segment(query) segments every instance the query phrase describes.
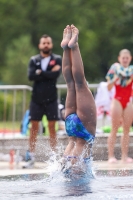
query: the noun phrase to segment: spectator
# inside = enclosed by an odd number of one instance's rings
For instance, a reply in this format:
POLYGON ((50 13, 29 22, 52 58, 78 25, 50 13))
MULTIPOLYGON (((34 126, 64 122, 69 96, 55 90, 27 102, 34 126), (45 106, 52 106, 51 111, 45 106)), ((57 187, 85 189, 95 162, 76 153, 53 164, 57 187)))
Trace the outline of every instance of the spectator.
POLYGON ((53 151, 54 149, 55 151, 56 143, 56 139, 55 124, 58 119, 57 93, 56 84, 56 83, 61 71, 61 65, 62 61, 60 55, 54 54, 52 53, 53 45, 52 39, 51 37, 47 35, 43 35, 40 39, 38 47, 39 47, 40 53, 40 54, 31 57, 29 64, 28 75, 28 77, 30 81, 34 81, 32 95, 30 105, 30 119, 31 125, 29 141, 29 149, 27 152, 27 161, 28 161, 25 166, 26 167, 31 167, 34 163, 35 160, 34 155, 37 138, 38 131, 39 127, 39 122, 42 118, 44 114, 47 116, 50 136, 50 145, 53 151))
POLYGON ((122 160, 123 162, 128 163, 132 163, 133 159, 129 157, 128 157, 129 137, 129 133, 130 127, 132 123, 133 117, 133 109, 131 99, 132 94, 133 74, 133 65, 130 65, 132 58, 130 51, 126 49, 124 49, 120 51, 118 58, 119 63, 115 63, 113 64, 108 72, 106 77, 108 82, 108 90, 111 90, 114 85, 115 87, 115 95, 113 100, 112 101, 111 110, 112 126, 112 130, 110 135, 108 139, 108 158, 110 163, 114 163, 118 162, 114 155, 114 147, 116 139, 117 130, 118 130, 120 124, 120 120, 122 119, 123 131, 123 135, 121 139, 122 160))

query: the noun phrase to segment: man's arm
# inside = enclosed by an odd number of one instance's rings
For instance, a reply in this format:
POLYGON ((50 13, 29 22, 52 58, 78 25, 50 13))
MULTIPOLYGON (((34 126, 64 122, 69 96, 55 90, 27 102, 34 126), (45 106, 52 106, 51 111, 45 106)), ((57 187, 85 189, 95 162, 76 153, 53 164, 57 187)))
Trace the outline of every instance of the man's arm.
POLYGON ((32 58, 30 61, 29 64, 28 73, 28 77, 30 81, 40 81, 46 79, 53 79, 58 78, 61 72, 61 67, 62 61, 60 57, 56 59, 56 64, 52 69, 51 71, 43 71, 40 69, 36 69, 36 66, 32 58))
POLYGON ((43 78, 41 72, 41 70, 37 69, 36 70, 36 66, 32 58, 29 63, 28 73, 28 77, 30 81, 41 81, 43 78))
POLYGON ((53 79, 58 78, 61 72, 61 69, 62 61, 61 57, 60 57, 56 59, 56 64, 52 69, 51 71, 43 71, 41 72, 42 76, 49 79, 53 79))
POLYGON ((53 79, 58 78, 59 74, 60 76, 61 67, 59 65, 55 65, 51 71, 42 71, 41 73, 43 77, 49 79, 53 79))

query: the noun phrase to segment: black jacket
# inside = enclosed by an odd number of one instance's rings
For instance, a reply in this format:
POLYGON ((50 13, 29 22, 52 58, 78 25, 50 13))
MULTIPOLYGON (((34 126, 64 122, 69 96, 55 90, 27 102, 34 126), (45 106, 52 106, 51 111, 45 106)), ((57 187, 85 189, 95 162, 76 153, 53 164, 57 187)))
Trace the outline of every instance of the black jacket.
POLYGON ((30 81, 34 81, 32 95, 32 100, 37 103, 40 104, 51 102, 57 99, 57 91, 56 86, 57 78, 59 77, 61 70, 53 72, 50 70, 56 65, 60 65, 61 67, 62 62, 61 55, 51 54, 51 58, 46 71, 42 71, 41 74, 37 75, 36 72, 37 69, 41 69, 41 60, 42 58, 40 54, 32 57, 31 58, 29 64, 28 73, 28 77, 30 81))

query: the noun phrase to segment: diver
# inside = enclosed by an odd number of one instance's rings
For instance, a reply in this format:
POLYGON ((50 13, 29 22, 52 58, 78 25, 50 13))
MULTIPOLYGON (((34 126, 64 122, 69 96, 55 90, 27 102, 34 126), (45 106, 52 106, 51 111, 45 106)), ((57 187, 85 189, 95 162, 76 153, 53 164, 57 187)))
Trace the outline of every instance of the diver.
POLYGON ((67 85, 67 93, 65 109, 65 123, 66 131, 69 137, 69 142, 64 152, 64 159, 69 160, 73 166, 76 162, 81 159, 85 161, 85 160, 90 159, 91 153, 91 149, 95 138, 96 126, 96 108, 93 96, 89 88, 85 77, 83 64, 78 43, 78 38, 79 30, 73 25, 67 25, 63 33, 63 39, 61 43, 61 46, 63 49, 62 72, 67 85))

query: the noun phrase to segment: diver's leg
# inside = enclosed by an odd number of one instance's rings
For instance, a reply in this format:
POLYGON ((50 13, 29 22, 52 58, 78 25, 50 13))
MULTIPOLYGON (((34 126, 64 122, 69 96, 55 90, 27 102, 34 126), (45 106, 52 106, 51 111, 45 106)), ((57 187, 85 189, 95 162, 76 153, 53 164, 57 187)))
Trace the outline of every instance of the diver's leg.
POLYGON ((84 68, 80 52, 78 44, 78 34, 79 32, 77 28, 73 25, 71 26, 72 30, 72 38, 68 44, 69 47, 69 44, 72 48, 71 47, 72 63, 72 73, 74 80, 75 84, 76 96, 77 114, 80 119, 85 127, 91 134, 95 135, 96 127, 96 108, 95 104, 94 99, 88 85, 87 84, 84 73, 84 68))
MULTIPOLYGON (((67 93, 65 109, 65 118, 69 115, 73 113, 76 113, 76 94, 74 80, 72 75, 72 71, 71 54, 71 49, 66 45, 65 49, 64 46, 65 46, 63 42, 64 41, 66 40, 64 39, 66 36, 68 40, 68 37, 70 41, 71 31, 71 30, 70 26, 67 26, 66 29, 64 29, 63 39, 61 45, 62 45, 64 50, 63 53, 62 68, 62 72, 67 85, 67 93)), ((75 138, 76 137, 69 137, 69 143, 65 150, 64 155, 69 155, 74 146, 75 138)))
MULTIPOLYGON (((67 47, 63 49, 65 50, 63 52, 62 67, 62 72, 67 85, 67 93, 65 109, 65 117, 67 117, 69 115, 73 113, 76 113, 76 94, 74 81, 72 73, 72 69, 71 54, 71 49, 67 47)), ((70 37, 71 33, 71 29, 68 25, 66 29, 64 29, 64 34, 63 36, 68 38, 68 34, 70 37)), ((64 38, 63 39, 64 41, 64 38)))
MULTIPOLYGON (((93 135, 95 135, 96 127, 96 109, 94 99, 90 90, 87 84, 84 73, 84 68, 80 52, 78 44, 78 34, 79 32, 77 28, 73 25, 71 26, 72 32, 72 37, 68 45, 71 49, 72 63, 72 73, 74 80, 75 84, 76 96, 76 104, 77 108, 76 112, 81 121, 86 129, 93 135)), ((83 155, 83 157, 86 157, 88 153, 89 149, 88 151, 88 144, 85 140, 78 138, 77 138, 75 147, 71 153, 72 154, 75 156, 79 156, 83 155), (84 151, 84 156, 83 154, 84 151)))

